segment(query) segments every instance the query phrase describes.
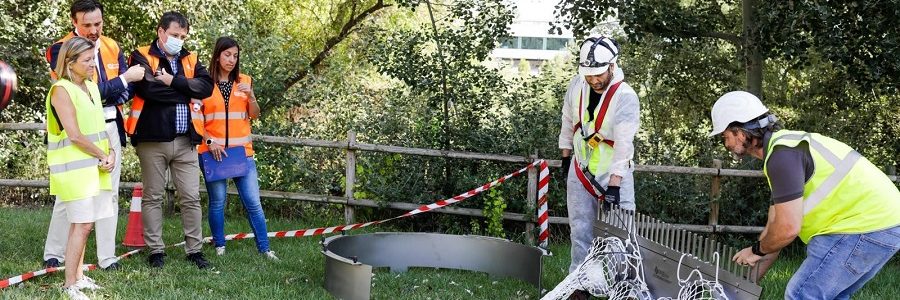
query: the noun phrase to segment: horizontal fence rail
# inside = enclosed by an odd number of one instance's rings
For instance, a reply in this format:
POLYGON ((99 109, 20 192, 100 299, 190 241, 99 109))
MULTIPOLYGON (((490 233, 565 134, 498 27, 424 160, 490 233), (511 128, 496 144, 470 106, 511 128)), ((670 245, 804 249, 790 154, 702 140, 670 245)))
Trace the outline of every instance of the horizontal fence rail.
MULTIPOLYGON (((252 138, 256 142, 262 142, 280 145, 340 149, 347 151, 347 175, 355 168, 356 158, 356 151, 362 151, 461 159, 482 160, 515 163, 530 163, 540 158, 535 155, 529 157, 523 156, 417 148, 361 143, 356 142, 355 132, 349 131, 347 141, 330 141, 300 138, 262 135, 253 134, 252 138)), ((764 177, 762 171, 753 170, 721 169, 721 162, 716 161, 713 168, 675 166, 635 165, 636 172, 713 176, 713 180, 710 204, 709 225, 673 224, 677 228, 695 232, 716 233, 760 233, 764 227, 750 226, 718 225, 720 178, 724 176, 733 177, 764 177)), ((344 197, 280 191, 260 191, 260 196, 266 198, 306 201, 327 204, 345 205, 345 221, 354 222, 352 206, 387 208, 403 210, 417 209, 421 204, 402 202, 387 202, 381 203, 367 199, 354 199, 349 191, 344 197)), ((48 180, 0 179, 0 186, 19 187, 48 188, 48 180)), ((25 131, 40 131, 46 129, 43 123, 0 123, 0 130, 25 131)), ((480 209, 454 207, 446 207, 436 212, 470 216, 484 217, 480 209)), ((536 218, 531 214, 524 214, 504 212, 503 219, 531 223, 536 218)), ((568 217, 550 217, 549 222, 555 224, 568 224, 568 217)), ((531 211, 535 207, 534 198, 530 191, 526 207, 531 211)), ((123 182, 120 187, 123 191, 132 189, 137 183, 123 182)), ((549 167, 561 167, 561 160, 547 160, 549 167)), ((355 176, 346 176, 348 181, 345 186, 352 187, 355 183, 355 176)), ((898 182, 898 176, 890 174, 889 178, 894 182, 898 182)), ((237 195, 236 190, 229 189, 227 193, 237 195)), ((529 185, 536 179, 529 175, 529 185)), ((206 192, 205 187, 201 187, 201 192, 206 192)))

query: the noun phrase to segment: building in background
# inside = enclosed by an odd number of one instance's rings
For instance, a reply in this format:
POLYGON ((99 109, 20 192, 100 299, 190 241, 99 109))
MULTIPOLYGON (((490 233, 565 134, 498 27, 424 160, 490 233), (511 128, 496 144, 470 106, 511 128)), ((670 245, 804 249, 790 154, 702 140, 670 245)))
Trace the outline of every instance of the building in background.
POLYGON ((517 67, 521 61, 526 61, 529 65, 532 74, 538 74, 540 65, 547 61, 560 56, 571 57, 571 52, 567 47, 574 43, 572 32, 563 28, 562 34, 550 34, 550 22, 555 21, 554 10, 554 5, 558 4, 559 0, 513 0, 518 14, 511 25, 511 32, 512 38, 503 42, 500 47, 492 51, 491 57, 508 66, 517 67))

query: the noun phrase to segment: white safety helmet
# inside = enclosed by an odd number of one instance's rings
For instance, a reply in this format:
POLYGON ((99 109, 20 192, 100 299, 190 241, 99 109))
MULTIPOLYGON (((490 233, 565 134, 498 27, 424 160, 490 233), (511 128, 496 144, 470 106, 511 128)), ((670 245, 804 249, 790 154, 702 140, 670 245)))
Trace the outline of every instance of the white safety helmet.
POLYGON ((615 64, 617 60, 619 52, 619 46, 616 41, 606 37, 601 36, 597 37, 591 37, 582 42, 579 57, 579 73, 584 76, 604 74, 606 72, 610 64, 615 64))
MULTIPOLYGON (((727 129, 728 125, 734 122, 746 123, 759 117, 767 113, 769 111, 756 96, 750 93, 743 91, 733 91, 721 96, 715 103, 712 109, 711 114, 713 129, 708 136, 713 136, 721 133, 727 129)), ((764 127, 771 122, 775 122, 775 118, 763 118, 765 124, 758 124, 764 127)))

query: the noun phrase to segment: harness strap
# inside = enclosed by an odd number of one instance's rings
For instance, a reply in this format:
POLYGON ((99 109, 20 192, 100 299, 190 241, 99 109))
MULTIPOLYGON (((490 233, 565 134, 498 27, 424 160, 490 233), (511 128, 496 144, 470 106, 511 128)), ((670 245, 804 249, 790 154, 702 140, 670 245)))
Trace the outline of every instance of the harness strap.
POLYGON ((590 194, 596 198, 601 201, 606 200, 603 194, 605 191, 599 183, 591 176, 587 176, 580 166, 576 158, 573 157, 573 162, 575 169, 574 171, 577 177, 583 186, 590 194))

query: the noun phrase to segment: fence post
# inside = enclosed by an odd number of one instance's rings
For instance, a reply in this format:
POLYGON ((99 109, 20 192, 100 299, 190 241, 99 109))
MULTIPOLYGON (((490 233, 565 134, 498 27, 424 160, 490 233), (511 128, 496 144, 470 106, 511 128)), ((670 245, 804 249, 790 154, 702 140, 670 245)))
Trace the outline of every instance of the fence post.
MULTIPOLYGON (((710 194, 710 205, 709 224, 712 228, 715 234, 715 228, 718 224, 720 203, 719 203, 721 191, 721 175, 715 175, 712 179, 711 189, 710 194)), ((713 167, 720 171, 722 166, 722 161, 718 159, 713 159, 713 167)), ((715 235, 713 234, 713 238, 715 239, 715 235)))
POLYGON ((353 202, 356 171, 356 133, 352 130, 347 131, 348 139, 348 145, 346 149, 346 166, 345 175, 346 179, 345 186, 345 197, 347 198, 348 204, 344 206, 344 215, 346 224, 351 224, 355 223, 355 213, 354 208, 351 203, 353 202))
MULTIPOLYGON (((526 215, 530 221, 527 221, 525 226, 526 235, 526 239, 529 245, 533 245, 536 243, 534 237, 535 225, 537 210, 537 198, 538 174, 538 167, 532 167, 528 169, 527 178, 528 182, 527 189, 527 197, 525 205, 526 209, 526 215)), ((538 159, 537 151, 534 151, 534 154, 530 155, 530 163, 532 163, 538 159)))

